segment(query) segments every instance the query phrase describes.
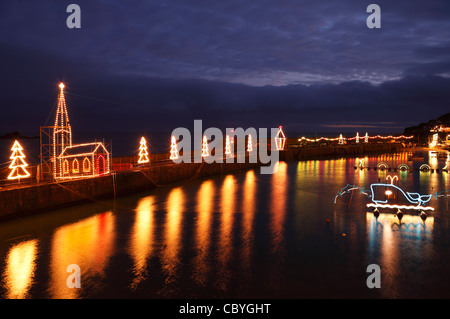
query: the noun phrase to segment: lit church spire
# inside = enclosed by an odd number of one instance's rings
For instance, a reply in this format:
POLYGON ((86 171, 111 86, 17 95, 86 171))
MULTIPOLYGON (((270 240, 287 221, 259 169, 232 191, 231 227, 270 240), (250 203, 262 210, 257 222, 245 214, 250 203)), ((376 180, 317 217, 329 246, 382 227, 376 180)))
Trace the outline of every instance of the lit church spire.
MULTIPOLYGON (((65 148, 72 145, 72 132, 71 127, 69 123, 69 119, 64 94, 64 83, 59 83, 60 93, 58 99, 58 103, 53 131, 53 153, 54 163, 56 163, 56 159, 62 152, 65 148)), ((54 165, 54 172, 56 176, 56 165, 54 165)))

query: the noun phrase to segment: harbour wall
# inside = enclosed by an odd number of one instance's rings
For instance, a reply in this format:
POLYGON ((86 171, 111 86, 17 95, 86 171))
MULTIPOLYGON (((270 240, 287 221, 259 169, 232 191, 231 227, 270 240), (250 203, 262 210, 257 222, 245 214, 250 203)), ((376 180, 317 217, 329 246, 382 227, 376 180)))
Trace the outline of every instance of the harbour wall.
POLYGON ((150 189, 180 181, 245 170, 259 166, 259 163, 179 163, 181 164, 152 165, 136 167, 130 171, 121 171, 99 177, 78 179, 56 182, 41 183, 5 188, 0 191, 0 220, 11 216, 29 214, 79 203, 100 198, 110 198, 150 189))
POLYGON ((324 159, 329 159, 347 157, 352 157, 365 156, 373 154, 396 153, 405 149, 405 146, 400 143, 358 143, 360 144, 344 145, 335 145, 315 147, 308 147, 290 148, 282 153, 280 157, 283 160, 301 160, 324 159))
MULTIPOLYGON (((185 180, 200 178, 245 170, 261 166, 261 163, 185 163, 175 164, 168 160, 169 154, 151 154, 150 163, 145 165, 138 165, 136 157, 117 158, 113 159, 113 174, 92 178, 76 179, 57 182, 38 182, 36 168, 31 168, 32 176, 27 184, 23 183, 19 186, 16 181, 9 182, 0 189, 0 220, 9 216, 28 214, 62 207, 100 198, 111 198, 158 187, 185 180)), ((334 158, 358 156, 381 153, 393 153, 401 151, 403 148, 401 144, 384 143, 386 144, 370 144, 293 148, 280 152, 280 161, 334 158)))

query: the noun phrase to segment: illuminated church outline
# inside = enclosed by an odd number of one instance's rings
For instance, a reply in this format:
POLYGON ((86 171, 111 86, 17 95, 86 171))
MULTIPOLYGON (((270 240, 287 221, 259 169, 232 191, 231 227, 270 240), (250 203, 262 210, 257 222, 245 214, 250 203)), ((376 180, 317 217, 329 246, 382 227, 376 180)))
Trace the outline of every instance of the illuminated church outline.
POLYGON ((102 142, 95 142, 79 144, 72 144, 72 131, 68 115, 64 94, 64 84, 60 82, 60 92, 58 100, 58 105, 56 113, 55 123, 53 127, 53 175, 56 180, 101 176, 110 173, 110 154, 102 142))

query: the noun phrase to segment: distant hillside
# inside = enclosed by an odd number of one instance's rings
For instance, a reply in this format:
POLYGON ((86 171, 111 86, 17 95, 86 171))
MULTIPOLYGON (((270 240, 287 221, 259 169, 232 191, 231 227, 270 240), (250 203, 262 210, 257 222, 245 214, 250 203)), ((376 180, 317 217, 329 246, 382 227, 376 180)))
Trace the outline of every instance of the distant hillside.
POLYGON ((25 136, 20 133, 20 132, 11 132, 13 133, 8 133, 0 136, 0 139, 16 140, 21 139, 32 139, 41 138, 38 136, 25 136))
POLYGON ((428 135, 431 129, 436 126, 441 125, 448 127, 450 127, 450 113, 447 113, 443 115, 436 119, 429 120, 428 122, 424 123, 420 123, 419 125, 405 128, 404 133, 406 135, 412 135, 419 136, 428 135))

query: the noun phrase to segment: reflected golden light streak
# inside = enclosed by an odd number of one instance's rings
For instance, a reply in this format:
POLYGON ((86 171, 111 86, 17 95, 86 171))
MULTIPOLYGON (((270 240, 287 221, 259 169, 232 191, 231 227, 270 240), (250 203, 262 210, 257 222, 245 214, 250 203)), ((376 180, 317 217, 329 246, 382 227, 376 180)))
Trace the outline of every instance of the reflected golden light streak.
POLYGON ((194 261, 194 280, 198 283, 202 285, 206 283, 206 278, 209 270, 208 253, 211 243, 210 231, 212 218, 213 206, 213 200, 215 191, 213 182, 210 179, 202 183, 197 194, 197 209, 198 215, 196 227, 196 245, 197 255, 194 261))
POLYGON ((246 175, 243 187, 243 205, 242 203, 243 211, 243 223, 242 234, 244 250, 243 252, 244 266, 248 271, 250 268, 250 264, 253 242, 253 223, 254 217, 256 210, 256 179, 254 171, 251 170, 246 173, 246 175))
POLYGON ((233 175, 227 175, 224 180, 221 191, 221 215, 219 247, 218 254, 219 254, 220 276, 219 288, 226 291, 229 279, 229 273, 227 270, 228 263, 231 256, 232 248, 233 217, 235 205, 236 182, 233 175))
POLYGON ((272 232, 274 249, 278 249, 282 243, 284 236, 283 237, 284 222, 286 211, 287 189, 288 185, 287 184, 288 180, 287 175, 287 164, 284 162, 279 162, 275 165, 278 165, 278 169, 277 173, 272 175, 272 183, 271 206, 271 212, 272 216, 271 229, 272 232))
POLYGON ((49 291, 52 298, 61 299, 69 299, 78 298, 82 290, 88 292, 92 289, 101 284, 101 279, 105 277, 105 270, 110 258, 113 254, 115 238, 115 217, 113 213, 109 211, 58 228, 53 235, 50 256, 50 286, 49 291), (66 283, 68 275, 67 266, 71 264, 78 264, 81 270, 81 289, 68 288, 66 283))
POLYGON ((36 240, 27 240, 11 247, 6 258, 6 266, 4 270, 4 279, 5 287, 7 291, 6 298, 11 299, 24 299, 29 297, 29 290, 33 284, 34 274, 36 266, 37 249, 38 241, 36 240))
POLYGON ((165 246, 162 257, 162 267, 167 276, 166 279, 166 284, 173 283, 176 279, 176 275, 180 261, 178 255, 180 250, 181 234, 181 224, 183 215, 184 201, 184 193, 181 187, 173 188, 168 196, 166 208, 167 212, 164 233, 164 242, 165 246))
POLYGON ((136 209, 136 215, 135 222, 132 229, 129 245, 129 253, 131 256, 134 265, 132 271, 135 277, 131 285, 132 290, 136 289, 139 283, 145 279, 147 275, 147 262, 152 253, 153 243, 154 216, 154 198, 151 195, 140 200, 136 209))

